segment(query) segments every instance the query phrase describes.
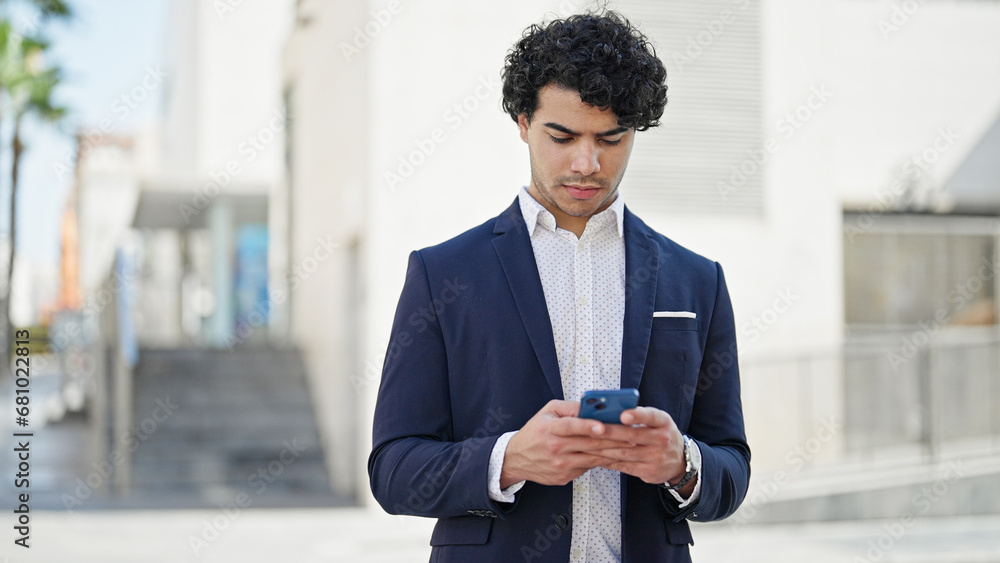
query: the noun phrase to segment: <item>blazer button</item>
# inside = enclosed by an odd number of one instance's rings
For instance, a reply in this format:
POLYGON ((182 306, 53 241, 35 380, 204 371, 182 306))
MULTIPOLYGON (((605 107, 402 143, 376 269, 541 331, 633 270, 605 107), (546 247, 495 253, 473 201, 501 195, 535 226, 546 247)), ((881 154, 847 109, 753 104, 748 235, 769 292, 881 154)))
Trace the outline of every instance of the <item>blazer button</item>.
POLYGON ((568 518, 562 514, 558 514, 553 516, 554 523, 558 529, 563 530, 567 528, 569 523, 568 518))

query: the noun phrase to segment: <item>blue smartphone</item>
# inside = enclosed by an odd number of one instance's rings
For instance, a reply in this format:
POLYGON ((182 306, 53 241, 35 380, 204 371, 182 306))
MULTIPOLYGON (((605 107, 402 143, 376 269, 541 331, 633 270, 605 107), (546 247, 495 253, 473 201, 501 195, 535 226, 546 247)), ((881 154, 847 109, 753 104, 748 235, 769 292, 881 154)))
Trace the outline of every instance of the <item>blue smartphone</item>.
POLYGON ((624 410, 636 408, 638 404, 639 394, 638 390, 633 388, 612 390, 593 390, 585 392, 581 401, 579 416, 581 418, 595 419, 603 422, 621 424, 620 417, 624 410))

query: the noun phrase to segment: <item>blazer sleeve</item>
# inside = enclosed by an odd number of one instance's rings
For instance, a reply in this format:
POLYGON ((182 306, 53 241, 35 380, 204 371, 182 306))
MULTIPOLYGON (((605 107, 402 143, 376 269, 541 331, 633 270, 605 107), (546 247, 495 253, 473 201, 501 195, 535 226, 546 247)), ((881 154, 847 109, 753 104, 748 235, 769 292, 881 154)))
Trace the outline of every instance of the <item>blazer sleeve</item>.
POLYGON ((741 402, 736 335, 732 306, 721 267, 716 263, 716 285, 715 302, 709 326, 693 402, 691 419, 686 433, 697 441, 702 455, 701 495, 697 502, 682 509, 677 508, 678 502, 664 490, 661 494, 664 504, 677 522, 686 518, 696 521, 710 521, 723 519, 733 514, 742 502, 747 492, 750 474, 750 451, 746 440, 741 402))
POLYGON ((410 255, 405 282, 395 315, 374 414, 373 429, 373 448, 367 463, 371 489, 378 503, 389 513, 443 518, 473 514, 497 516, 512 509, 514 505, 494 502, 488 495, 488 466, 490 454, 499 435, 470 437, 456 440, 453 434, 452 410, 449 389, 449 369, 448 352, 438 317, 434 310, 426 268, 420 253, 416 251, 410 255))

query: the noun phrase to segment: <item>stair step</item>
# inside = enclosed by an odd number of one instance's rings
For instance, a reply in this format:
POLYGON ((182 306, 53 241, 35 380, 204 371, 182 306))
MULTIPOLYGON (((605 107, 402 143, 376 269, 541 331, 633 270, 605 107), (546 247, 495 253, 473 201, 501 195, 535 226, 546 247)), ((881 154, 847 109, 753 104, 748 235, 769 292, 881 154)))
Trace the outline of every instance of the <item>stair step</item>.
POLYGON ((273 504, 283 497, 325 499, 330 503, 343 504, 330 490, 329 478, 310 398, 304 362, 299 351, 241 349, 233 351, 187 350, 142 350, 135 371, 133 428, 138 427, 140 436, 145 437, 133 453, 131 499, 170 496, 196 506, 242 491, 251 491, 264 485, 273 504), (163 403, 177 405, 168 416, 163 417, 163 403), (163 420, 150 422, 155 414, 163 420))

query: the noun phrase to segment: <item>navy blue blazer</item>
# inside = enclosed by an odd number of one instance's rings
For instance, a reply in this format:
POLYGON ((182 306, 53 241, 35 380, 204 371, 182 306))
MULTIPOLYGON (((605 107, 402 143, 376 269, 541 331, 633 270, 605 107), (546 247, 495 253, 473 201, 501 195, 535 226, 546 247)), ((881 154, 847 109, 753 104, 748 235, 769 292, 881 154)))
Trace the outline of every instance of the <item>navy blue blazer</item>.
MULTIPOLYGON (((373 446, 368 463, 371 491, 386 512, 439 518, 433 532, 431 561, 452 562, 568 561, 572 526, 572 485, 544 486, 528 481, 511 504, 492 501, 487 492, 488 460, 499 435, 519 428, 550 400, 564 398, 551 325, 529 237, 517 200, 503 214, 446 242, 412 253, 391 333, 374 415, 373 446)), ((703 457, 701 498, 683 510, 666 490, 622 474, 623 561, 689 561, 690 531, 686 520, 707 521, 729 517, 741 503, 748 489, 750 453, 744 431, 732 307, 720 265, 682 247, 652 230, 626 208, 624 219, 626 253, 625 302, 621 386, 639 388, 640 403, 668 411, 681 431, 698 441, 703 457), (653 317, 654 311, 691 311, 697 318, 653 317)))

